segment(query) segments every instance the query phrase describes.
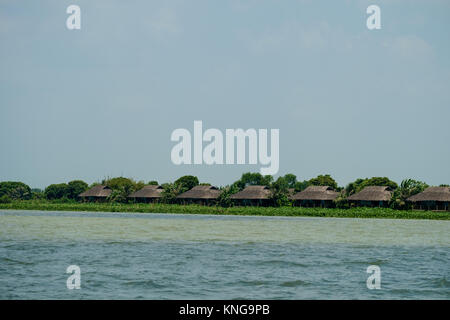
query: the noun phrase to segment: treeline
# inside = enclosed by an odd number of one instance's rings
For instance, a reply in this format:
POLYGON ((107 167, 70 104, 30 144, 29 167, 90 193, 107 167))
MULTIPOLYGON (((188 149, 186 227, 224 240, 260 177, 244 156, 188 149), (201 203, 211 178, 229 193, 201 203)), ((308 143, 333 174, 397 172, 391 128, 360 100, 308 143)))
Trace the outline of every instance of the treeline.
MULTIPOLYGON (((336 181, 328 174, 318 176, 309 180, 299 181, 294 174, 287 174, 276 179, 269 175, 264 176, 259 173, 248 173, 242 175, 240 179, 229 185, 220 188, 221 193, 216 204, 223 207, 229 207, 233 205, 230 196, 251 185, 265 185, 271 189, 271 199, 274 206, 288 206, 292 204, 289 198, 291 191, 299 192, 310 186, 329 186, 341 193, 334 202, 338 208, 349 208, 346 198, 368 186, 390 186, 394 191, 389 206, 395 209, 409 209, 406 198, 421 192, 429 186, 424 182, 408 179, 402 181, 400 185, 386 177, 377 177, 358 179, 344 187, 339 187, 336 181)), ((129 195, 147 185, 158 185, 157 181, 146 182, 123 177, 108 178, 90 185, 80 179, 69 182, 49 185, 45 190, 33 189, 21 182, 0 182, 0 203, 6 203, 16 200, 42 199, 63 201, 77 201, 79 194, 96 185, 105 185, 113 190, 107 201, 122 203, 130 202, 129 195)), ((210 183, 201 183, 197 177, 190 175, 186 175, 173 182, 160 184, 164 190, 162 194, 161 203, 175 203, 178 195, 198 185, 210 185, 210 183)))

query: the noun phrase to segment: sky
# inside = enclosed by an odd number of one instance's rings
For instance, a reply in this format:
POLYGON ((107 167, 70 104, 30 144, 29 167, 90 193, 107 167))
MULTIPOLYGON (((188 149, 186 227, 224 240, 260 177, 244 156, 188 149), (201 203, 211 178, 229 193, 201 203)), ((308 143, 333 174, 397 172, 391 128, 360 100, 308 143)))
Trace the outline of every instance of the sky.
POLYGON ((175 144, 169 139, 174 129, 185 128, 193 132, 194 120, 202 120, 204 129, 216 128, 224 132, 229 128, 279 129, 279 175, 294 173, 300 181, 322 174, 331 174, 342 187, 358 178, 386 176, 397 182, 409 177, 435 185, 450 184, 450 2, 417 0, 325 1, 264 0, 132 1, 99 0, 93 1, 34 1, 0 0, 0 181, 21 181, 38 188, 79 178, 91 184, 107 177, 124 176, 145 181, 169 182, 185 174, 197 175, 201 182, 223 185, 231 183, 248 171, 257 172, 262 165, 174 165, 171 160, 171 151, 175 144), (81 30, 68 30, 66 8, 73 3, 81 8, 81 30), (381 30, 368 30, 366 8, 373 3, 381 8, 381 30))

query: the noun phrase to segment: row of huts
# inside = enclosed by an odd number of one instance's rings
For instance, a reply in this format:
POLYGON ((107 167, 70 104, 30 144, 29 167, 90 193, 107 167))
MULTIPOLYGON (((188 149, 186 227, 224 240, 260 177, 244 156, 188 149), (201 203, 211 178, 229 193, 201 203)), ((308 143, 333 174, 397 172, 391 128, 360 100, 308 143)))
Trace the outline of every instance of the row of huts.
MULTIPOLYGON (((309 186, 305 190, 295 193, 293 189, 289 189, 289 196, 292 201, 294 206, 311 207, 335 207, 334 200, 341 194, 328 186, 309 186)), ((449 210, 450 198, 450 187, 429 187, 421 193, 415 195, 407 199, 412 204, 414 209, 431 210, 449 210)), ((359 206, 378 207, 387 207, 391 199, 393 190, 389 187, 385 186, 369 186, 358 192, 348 197, 347 200, 351 205, 359 206)), ((247 206, 269 206, 271 203, 271 190, 266 186, 247 186, 245 189, 230 196, 230 198, 236 205, 247 206)), ((197 203, 195 204, 210 205, 215 204, 221 192, 217 187, 206 185, 199 185, 177 196, 178 202, 182 204, 197 203)), ((129 195, 129 198, 138 202, 150 203, 159 201, 162 196, 163 188, 157 185, 148 185, 129 195)), ((110 195, 112 191, 109 187, 102 185, 98 185, 78 195, 80 198, 86 201, 98 201, 105 200, 110 195)))

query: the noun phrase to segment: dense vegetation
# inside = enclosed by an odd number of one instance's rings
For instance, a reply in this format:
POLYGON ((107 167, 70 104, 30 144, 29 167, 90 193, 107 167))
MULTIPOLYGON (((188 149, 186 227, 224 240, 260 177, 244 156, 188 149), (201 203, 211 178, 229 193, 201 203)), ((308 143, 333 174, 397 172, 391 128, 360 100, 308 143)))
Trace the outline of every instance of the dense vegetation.
POLYGON ((322 217, 377 218, 408 219, 419 219, 450 220, 450 214, 446 212, 417 211, 405 210, 396 210, 388 208, 371 208, 359 207, 347 209, 307 208, 286 206, 277 208, 273 207, 234 207, 224 208, 220 206, 212 206, 165 204, 161 203, 157 204, 127 203, 110 202, 106 203, 96 203, 88 202, 82 203, 70 200, 65 202, 44 200, 15 200, 7 204, 0 204, 1 209, 34 210, 61 211, 111 212, 165 213, 185 214, 238 215, 261 216, 299 216, 322 217))
POLYGON ((33 189, 21 182, 0 182, 0 208, 21 209, 56 210, 110 211, 196 213, 231 214, 305 216, 376 217, 405 218, 429 218, 448 219, 449 213, 443 213, 412 211, 406 199, 415 194, 422 192, 428 185, 423 182, 410 179, 403 180, 399 185, 386 177, 377 177, 358 179, 348 184, 345 188, 339 187, 336 181, 328 174, 318 176, 309 180, 299 181, 293 173, 278 177, 275 181, 272 176, 264 176, 259 173, 248 173, 242 175, 240 179, 229 185, 220 188, 222 192, 219 197, 216 206, 211 207, 176 205, 176 196, 198 185, 210 185, 200 181, 197 177, 189 175, 181 177, 172 183, 165 183, 161 184, 164 190, 159 204, 142 204, 134 203, 127 196, 147 185, 158 185, 157 181, 145 182, 123 177, 108 178, 90 185, 81 180, 49 185, 45 190, 33 189), (335 201, 337 209, 307 208, 293 208, 289 195, 289 190, 301 191, 310 186, 330 186, 341 193, 335 201), (375 208, 351 208, 346 198, 367 186, 389 186, 394 190, 389 209, 375 208), (267 208, 255 207, 234 207, 229 196, 251 185, 267 185, 271 190, 272 207, 267 208), (98 184, 106 185, 111 188, 112 192, 106 203, 81 203, 78 197, 79 194, 98 184), (401 209, 409 211, 401 211, 392 209, 401 209))
POLYGON ((0 203, 5 203, 10 202, 15 199, 27 200, 32 198, 32 192, 31 188, 27 185, 21 182, 12 182, 8 181, 6 182, 0 182, 0 203))

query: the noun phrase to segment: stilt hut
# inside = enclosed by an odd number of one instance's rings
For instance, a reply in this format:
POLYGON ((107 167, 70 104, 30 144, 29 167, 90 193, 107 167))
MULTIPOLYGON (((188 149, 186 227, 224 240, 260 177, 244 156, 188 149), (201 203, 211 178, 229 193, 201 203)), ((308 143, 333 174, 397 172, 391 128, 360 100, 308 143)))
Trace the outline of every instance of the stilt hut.
POLYGON ((413 204, 413 209, 428 210, 444 210, 448 211, 450 206, 450 187, 429 187, 422 192, 410 197, 406 200, 413 204))
POLYGON ((79 195, 79 199, 80 198, 84 201, 95 201, 99 202, 104 201, 111 195, 112 189, 107 186, 101 185, 97 185, 80 194, 79 195))
POLYGON ((129 195, 128 198, 135 200, 137 202, 142 202, 147 203, 158 202, 162 196, 163 189, 161 186, 157 185, 146 185, 141 189, 129 195))
POLYGON ((182 204, 190 204, 192 203, 206 205, 211 205, 215 204, 221 192, 217 187, 205 185, 199 185, 201 186, 196 186, 189 190, 177 196, 178 202, 182 204))
POLYGON ((347 199, 351 205, 361 206, 376 207, 388 207, 390 201, 392 196, 392 189, 388 186, 368 186, 361 191, 350 196, 347 199))
POLYGON ((334 207, 334 201, 337 197, 340 194, 331 187, 327 186, 309 186, 304 190, 295 194, 291 198, 294 206, 309 207, 334 207))
POLYGON ((237 193, 230 196, 230 198, 236 205, 240 205, 244 206, 248 205, 255 206, 266 206, 270 205, 271 201, 270 197, 271 193, 269 187, 265 186, 255 185, 257 186, 248 186, 243 190, 237 193))

